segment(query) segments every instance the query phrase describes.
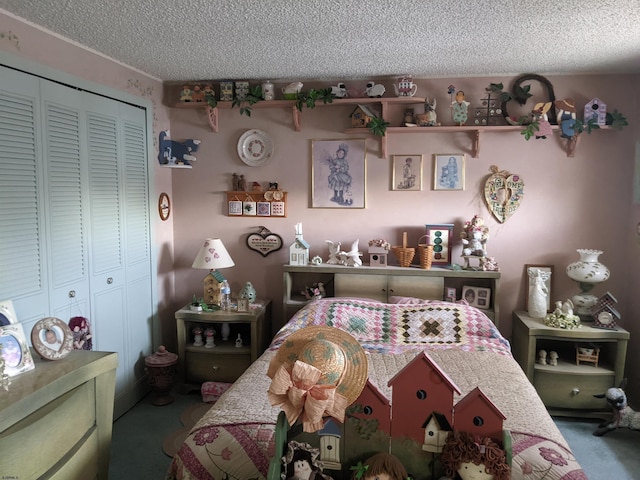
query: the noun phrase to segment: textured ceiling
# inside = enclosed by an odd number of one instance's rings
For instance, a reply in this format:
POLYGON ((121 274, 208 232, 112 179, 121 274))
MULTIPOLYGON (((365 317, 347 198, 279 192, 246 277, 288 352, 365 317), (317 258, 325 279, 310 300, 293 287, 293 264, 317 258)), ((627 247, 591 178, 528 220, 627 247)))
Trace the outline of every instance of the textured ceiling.
POLYGON ((640 73, 640 0, 278 0, 0 0, 0 8, 164 81, 215 79, 318 79, 329 80, 373 78, 408 73, 417 78, 514 75, 524 73, 551 74, 591 73, 640 73))

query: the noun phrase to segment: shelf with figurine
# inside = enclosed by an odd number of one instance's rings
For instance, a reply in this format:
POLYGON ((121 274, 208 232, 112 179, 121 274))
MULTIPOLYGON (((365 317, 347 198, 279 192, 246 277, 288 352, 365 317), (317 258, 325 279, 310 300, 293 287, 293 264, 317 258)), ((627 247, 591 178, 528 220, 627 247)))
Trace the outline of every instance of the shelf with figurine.
POLYGON ((233 173, 232 178, 232 190, 226 192, 228 209, 227 216, 276 217, 285 218, 287 214, 286 201, 287 203, 287 192, 280 190, 277 182, 270 182, 268 189, 265 190, 259 182, 252 181, 251 190, 248 189, 248 184, 243 175, 233 173))

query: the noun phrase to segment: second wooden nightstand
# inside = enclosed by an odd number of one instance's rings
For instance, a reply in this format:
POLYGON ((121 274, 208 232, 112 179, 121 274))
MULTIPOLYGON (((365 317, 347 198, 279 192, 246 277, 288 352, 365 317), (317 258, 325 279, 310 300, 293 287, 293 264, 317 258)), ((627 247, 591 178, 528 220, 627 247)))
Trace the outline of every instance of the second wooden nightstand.
POLYGON ((604 399, 597 399, 592 395, 604 393, 611 386, 618 386, 623 377, 629 332, 619 327, 614 330, 609 330, 594 328, 584 323, 578 329, 563 329, 546 326, 543 320, 531 318, 525 311, 514 311, 513 316, 512 339, 512 349, 514 356, 525 372, 550 412, 555 415, 586 416, 600 417, 604 414, 610 414, 610 409, 604 399), (577 361, 577 350, 579 346, 589 348, 599 348, 597 366, 592 362, 577 361), (548 358, 551 351, 558 352, 557 365, 541 364, 536 361, 540 350, 545 350, 548 358))
POLYGON ((269 344, 271 332, 271 300, 262 300, 251 306, 249 312, 226 311, 198 312, 190 310, 188 305, 179 310, 175 314, 177 328, 179 380, 185 392, 200 387, 202 383, 207 381, 234 382, 252 362, 254 362, 269 344), (213 348, 208 348, 204 345, 194 345, 193 328, 200 327, 203 331, 208 328, 213 328, 215 332, 213 348), (221 331, 224 323, 229 324, 230 332, 228 339, 223 341, 221 331), (235 346, 239 334, 243 345, 235 346))

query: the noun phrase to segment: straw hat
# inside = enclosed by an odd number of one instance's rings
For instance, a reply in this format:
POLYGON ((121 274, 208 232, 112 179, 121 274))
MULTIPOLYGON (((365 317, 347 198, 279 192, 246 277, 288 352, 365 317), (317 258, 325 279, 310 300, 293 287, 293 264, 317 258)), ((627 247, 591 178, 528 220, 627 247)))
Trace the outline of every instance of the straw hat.
POLYGON ((298 360, 313 366, 320 370, 322 375, 317 383, 323 385, 336 385, 336 391, 345 397, 349 406, 357 399, 365 386, 368 376, 368 365, 366 356, 362 347, 355 338, 348 333, 337 328, 325 326, 309 326, 293 333, 284 341, 271 361, 267 374, 272 379, 282 364, 291 366, 298 360))
POLYGON ((553 103, 558 109, 563 110, 569 112, 575 112, 575 100, 572 98, 568 98, 561 100, 557 100, 553 103))

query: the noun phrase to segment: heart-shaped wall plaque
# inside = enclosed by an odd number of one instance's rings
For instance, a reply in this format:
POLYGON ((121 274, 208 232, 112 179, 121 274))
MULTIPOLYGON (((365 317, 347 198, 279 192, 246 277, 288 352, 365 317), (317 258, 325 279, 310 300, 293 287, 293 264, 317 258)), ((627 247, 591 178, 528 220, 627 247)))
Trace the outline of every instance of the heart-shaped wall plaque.
POLYGON ((507 171, 500 171, 496 165, 492 165, 489 170, 493 173, 486 180, 484 193, 488 208, 499 222, 503 223, 515 212, 522 202, 524 195, 524 180, 520 175, 512 174, 507 171))
POLYGON ((247 245, 250 249, 258 252, 266 257, 269 254, 282 248, 282 239, 279 235, 272 233, 264 227, 261 227, 260 232, 251 234, 247 237, 247 245))

